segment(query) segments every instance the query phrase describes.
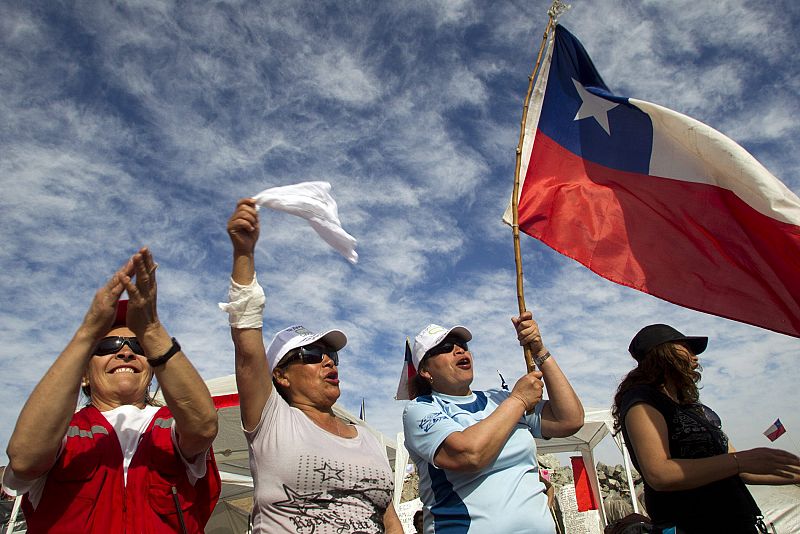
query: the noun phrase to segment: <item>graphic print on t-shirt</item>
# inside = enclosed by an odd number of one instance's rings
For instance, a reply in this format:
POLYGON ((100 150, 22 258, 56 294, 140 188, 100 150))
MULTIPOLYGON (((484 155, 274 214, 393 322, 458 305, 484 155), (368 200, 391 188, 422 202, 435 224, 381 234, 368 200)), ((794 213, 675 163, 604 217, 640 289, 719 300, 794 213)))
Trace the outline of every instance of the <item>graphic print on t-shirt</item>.
POLYGON ((727 452, 727 438, 723 432, 709 420, 706 410, 716 416, 714 412, 702 405, 691 405, 675 411, 672 420, 673 432, 670 437, 671 441, 678 449, 676 453, 676 458, 703 458, 727 452))
POLYGON ((389 477, 390 472, 363 466, 342 463, 328 458, 304 455, 299 458, 295 488, 282 484, 286 499, 272 503, 273 507, 288 516, 294 525, 298 534, 327 533, 355 534, 379 532, 383 530, 383 512, 390 503, 392 482, 389 477))

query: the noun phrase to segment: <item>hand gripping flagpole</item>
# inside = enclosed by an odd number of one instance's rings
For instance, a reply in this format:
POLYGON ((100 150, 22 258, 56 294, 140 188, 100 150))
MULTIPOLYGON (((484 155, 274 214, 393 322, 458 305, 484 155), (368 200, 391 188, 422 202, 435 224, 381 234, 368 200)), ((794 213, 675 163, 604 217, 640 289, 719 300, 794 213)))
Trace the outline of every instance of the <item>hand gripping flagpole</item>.
MULTIPOLYGON (((512 197, 512 226, 516 271, 516 282, 518 305, 520 315, 526 311, 523 283, 523 275, 519 236, 518 209, 522 150, 525 134, 525 128, 530 100, 534 84, 549 35, 553 30, 557 22, 558 16, 571 7, 560 0, 553 0, 548 12, 549 20, 544 32, 534 67, 529 79, 529 84, 524 102, 519 141, 516 151, 515 173, 512 197)), ((535 370, 533 350, 530 345, 525 345, 524 350, 524 355, 528 372, 535 370)))

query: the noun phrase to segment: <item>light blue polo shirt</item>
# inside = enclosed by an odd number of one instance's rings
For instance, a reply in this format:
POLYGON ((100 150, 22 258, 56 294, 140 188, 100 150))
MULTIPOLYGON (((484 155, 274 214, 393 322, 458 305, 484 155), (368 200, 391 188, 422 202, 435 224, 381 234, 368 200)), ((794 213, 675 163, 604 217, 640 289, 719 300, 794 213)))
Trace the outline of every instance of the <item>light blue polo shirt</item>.
POLYGON ((418 468, 420 480, 420 495, 423 502, 426 534, 498 533, 552 534, 556 531, 547 504, 545 488, 539 477, 534 436, 541 437, 541 411, 546 401, 538 403, 533 414, 523 417, 504 445, 498 457, 480 472, 464 472, 446 471, 435 466, 433 459, 438 448, 451 433, 460 431, 488 417, 511 393, 500 389, 493 389, 483 392, 477 391, 468 396, 449 396, 435 392, 431 395, 418 397, 407 404, 403 416, 405 445, 418 468))

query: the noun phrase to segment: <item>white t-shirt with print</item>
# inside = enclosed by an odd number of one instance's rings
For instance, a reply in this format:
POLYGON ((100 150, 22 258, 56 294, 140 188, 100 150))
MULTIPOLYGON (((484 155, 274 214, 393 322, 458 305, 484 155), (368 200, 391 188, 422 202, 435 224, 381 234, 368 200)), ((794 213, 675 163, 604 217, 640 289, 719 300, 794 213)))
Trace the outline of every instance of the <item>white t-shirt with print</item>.
POLYGON ((252 432, 244 432, 249 444, 251 474, 254 481, 253 534, 279 532, 324 534, 329 533, 383 532, 383 516, 393 496, 393 476, 384 448, 368 430, 357 426, 358 435, 354 439, 342 438, 319 427, 298 409, 290 406, 273 388, 257 425, 252 432))

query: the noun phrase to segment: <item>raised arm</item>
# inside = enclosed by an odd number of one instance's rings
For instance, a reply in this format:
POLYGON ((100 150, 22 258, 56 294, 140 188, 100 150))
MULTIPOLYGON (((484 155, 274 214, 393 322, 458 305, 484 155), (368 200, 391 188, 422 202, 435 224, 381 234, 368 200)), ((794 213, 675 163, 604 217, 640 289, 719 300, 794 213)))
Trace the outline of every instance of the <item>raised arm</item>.
MULTIPOLYGON (((258 423, 267 400, 272 391, 273 385, 267 361, 261 325, 260 321, 245 320, 236 324, 232 319, 231 334, 235 350, 235 366, 237 386, 240 398, 241 415, 244 428, 249 431, 254 429, 258 423)), ((255 273, 254 251, 259 235, 259 217, 253 199, 242 199, 238 203, 235 211, 228 221, 227 229, 233 248, 232 282, 231 295, 238 292, 246 295, 252 292, 251 284, 257 284, 255 273)), ((245 311, 262 313, 262 305, 245 311)))
POLYGON ((531 312, 527 311, 518 317, 512 319, 521 345, 531 345, 538 366, 542 373, 545 386, 549 397, 542 410, 542 436, 547 437, 563 437, 572 435, 584 425, 584 412, 582 404, 571 385, 557 363, 543 343, 538 324, 533 320, 531 312))
POLYGON ((10 468, 19 479, 32 480, 46 473, 55 463, 60 446, 76 406, 81 380, 95 344, 110 328, 114 320, 117 303, 124 288, 120 278, 131 272, 132 266, 130 261, 98 290, 80 326, 64 350, 50 367, 33 391, 23 407, 7 447, 10 468))
MULTIPOLYGON (((217 434, 218 428, 217 414, 208 389, 200 376, 182 350, 178 350, 162 364, 154 367, 154 373, 161 387, 167 404, 174 418, 179 447, 184 457, 190 459, 208 450, 217 434)), ((148 248, 143 248, 132 258, 135 274, 135 282, 128 276, 121 277, 129 296, 127 319, 128 328, 133 331, 142 346, 149 362, 174 350, 172 338, 159 320, 157 310, 157 288, 155 272, 156 265, 148 248)))
POLYGON ((625 426, 644 478, 651 487, 658 491, 671 491, 692 489, 739 474, 746 483, 750 477, 758 483, 794 483, 800 479, 800 458, 787 452, 774 449, 761 448, 697 459, 673 459, 670 455, 667 435, 668 431, 665 419, 657 409, 647 403, 638 403, 629 409, 625 417, 625 426))

